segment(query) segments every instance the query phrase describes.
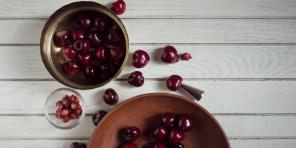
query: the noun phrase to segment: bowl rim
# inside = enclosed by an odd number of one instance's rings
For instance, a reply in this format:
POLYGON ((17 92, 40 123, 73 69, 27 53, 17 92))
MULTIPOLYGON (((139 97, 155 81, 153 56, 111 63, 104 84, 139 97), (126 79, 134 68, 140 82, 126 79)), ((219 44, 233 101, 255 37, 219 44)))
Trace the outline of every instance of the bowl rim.
POLYGON ((228 148, 230 148, 230 144, 226 134, 224 130, 220 124, 214 116, 198 103, 193 101, 194 100, 190 100, 183 96, 168 93, 164 93, 160 92, 158 93, 148 93, 135 96, 130 98, 119 104, 115 107, 109 112, 106 115, 99 123, 93 131, 89 140, 88 148, 91 148, 93 145, 95 136, 99 129, 101 125, 111 114, 127 104, 131 102, 137 101, 139 99, 149 96, 149 97, 154 96, 163 96, 176 98, 186 102, 193 105, 195 107, 199 109, 208 115, 209 118, 216 124, 218 128, 221 132, 223 136, 225 143, 226 144, 228 148))
POLYGON ((129 49, 129 39, 127 31, 123 23, 119 17, 112 11, 105 6, 96 2, 88 1, 77 1, 79 2, 74 2, 63 6, 55 11, 48 19, 44 26, 41 34, 40 43, 40 51, 42 60, 46 68, 53 78, 54 78, 58 81, 66 86, 77 89, 85 90, 88 89, 92 89, 103 86, 104 85, 116 78, 123 70, 126 65, 128 59, 129 49), (105 81, 101 83, 90 85, 75 83, 61 75, 60 72, 57 71, 56 67, 51 60, 51 55, 46 54, 52 49, 48 49, 47 50, 48 46, 47 40, 50 39, 47 34, 50 34, 49 28, 58 20, 58 18, 66 12, 69 11, 74 8, 78 8, 80 7, 83 11, 83 7, 87 11, 86 7, 93 8, 88 10, 94 10, 102 13, 106 15, 112 19, 119 27, 122 31, 125 39, 125 56, 123 61, 120 67, 114 75, 105 81))

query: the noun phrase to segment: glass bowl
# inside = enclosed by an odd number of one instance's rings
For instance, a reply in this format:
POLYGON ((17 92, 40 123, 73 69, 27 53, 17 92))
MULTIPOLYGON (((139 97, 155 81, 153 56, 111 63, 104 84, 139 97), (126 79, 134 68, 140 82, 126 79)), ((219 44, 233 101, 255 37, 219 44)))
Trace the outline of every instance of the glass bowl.
POLYGON ((45 104, 45 114, 46 118, 49 122, 51 124, 56 127, 60 129, 69 129, 73 128, 78 125, 83 119, 85 115, 85 103, 83 97, 76 91, 72 89, 68 88, 61 88, 54 90, 48 97, 45 104), (63 120, 56 117, 56 103, 61 100, 62 100, 65 95, 71 96, 72 95, 76 95, 80 100, 80 104, 82 111, 82 113, 80 117, 76 119, 72 119, 67 122, 63 122, 63 120))

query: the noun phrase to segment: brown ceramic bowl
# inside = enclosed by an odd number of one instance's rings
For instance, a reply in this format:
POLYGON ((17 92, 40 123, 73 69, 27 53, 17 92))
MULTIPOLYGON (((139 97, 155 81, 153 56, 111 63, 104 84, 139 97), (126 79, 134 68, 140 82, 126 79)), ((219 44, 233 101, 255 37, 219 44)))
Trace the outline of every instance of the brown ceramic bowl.
POLYGON ((198 104, 188 100, 183 97, 175 95, 162 93, 154 93, 150 94, 146 94, 135 97, 126 101, 119 105, 106 115, 96 128, 92 135, 89 145, 89 148, 117 148, 120 144, 119 131, 123 128, 131 126, 136 126, 140 128, 143 134, 141 136, 136 142, 139 148, 151 148, 151 145, 154 141, 147 131, 156 126, 155 123, 161 113, 168 112, 172 112, 180 114, 187 114, 193 118, 194 127, 192 131, 188 132, 184 141, 182 142, 186 148, 230 148, 227 138, 221 127, 211 114, 198 104))
POLYGON ((123 24, 119 18, 114 13, 104 6, 94 2, 75 2, 62 7, 57 10, 48 20, 43 29, 41 37, 40 46, 42 59, 47 69, 52 76, 57 80, 65 85, 73 88, 82 89, 90 89, 98 87, 103 85, 107 83, 119 75, 123 68, 127 60, 128 51, 129 47, 129 42, 127 32, 123 24), (93 79, 86 78, 86 77, 82 72, 79 74, 74 76, 70 76, 64 73, 61 67, 61 65, 68 61, 63 55, 62 48, 54 46, 53 39, 55 33, 59 31, 72 29, 76 24, 76 16, 82 13, 86 13, 90 15, 101 15, 106 17, 119 27, 119 29, 122 33, 123 38, 124 38, 122 46, 125 50, 124 60, 121 62, 119 67, 115 74, 110 77, 104 81, 97 81, 93 79))

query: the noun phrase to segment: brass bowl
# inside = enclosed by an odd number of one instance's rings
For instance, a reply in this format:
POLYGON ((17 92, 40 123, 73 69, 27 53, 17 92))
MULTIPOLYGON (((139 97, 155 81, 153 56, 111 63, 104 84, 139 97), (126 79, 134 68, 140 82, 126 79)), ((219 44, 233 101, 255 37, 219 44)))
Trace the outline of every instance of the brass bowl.
POLYGON ((120 19, 116 15, 116 14, 111 11, 106 7, 100 4, 93 2, 75 2, 64 6, 57 10, 54 14, 50 16, 43 29, 40 42, 40 47, 42 59, 46 68, 53 77, 58 81, 67 86, 78 89, 90 89, 102 86, 118 76, 122 71, 127 60, 129 47, 129 41, 127 32, 123 24, 120 19), (97 82, 91 79, 87 79, 83 74, 79 74, 76 76, 70 76, 64 73, 60 66, 68 60, 63 56, 62 52, 62 48, 56 47, 53 42, 54 33, 63 30, 67 30, 73 27, 74 23, 75 15, 85 12, 104 15, 105 15, 110 19, 119 27, 123 35, 124 39, 124 45, 122 45, 125 49, 124 59, 117 71, 114 75, 110 77, 106 80, 102 82, 97 82))

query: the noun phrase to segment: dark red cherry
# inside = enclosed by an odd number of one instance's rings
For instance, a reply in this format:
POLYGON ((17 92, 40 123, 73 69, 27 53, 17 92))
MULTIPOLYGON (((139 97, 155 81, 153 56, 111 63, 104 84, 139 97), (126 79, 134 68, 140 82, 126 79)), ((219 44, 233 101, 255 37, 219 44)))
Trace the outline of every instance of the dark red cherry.
POLYGON ((181 59, 184 60, 188 61, 189 60, 192 58, 190 54, 191 53, 184 53, 181 55, 181 59))
POLYGON ((121 60, 122 60, 122 59, 124 55, 124 50, 122 48, 114 47, 115 48, 110 48, 109 50, 110 54, 109 52, 110 60, 113 61, 117 62, 121 60))
POLYGON ((71 43, 71 37, 69 32, 67 31, 60 31, 56 33, 54 37, 54 42, 56 46, 61 47, 66 47, 70 45, 71 43))
POLYGON ((121 36, 118 30, 117 29, 113 29, 109 31, 107 35, 107 38, 109 42, 114 44, 118 43, 121 39, 121 36))
POLYGON ((172 46, 166 46, 165 48, 164 46, 163 52, 161 58, 163 62, 168 63, 175 63, 179 61, 179 56, 176 49, 172 46))
POLYGON ((63 69, 65 73, 71 75, 75 74, 80 71, 80 67, 78 63, 75 61, 69 61, 71 62, 67 62, 64 66, 63 69))
POLYGON ((103 34, 100 32, 96 31, 92 31, 88 34, 88 38, 89 38, 92 45, 93 46, 97 46, 102 44, 104 39, 103 34))
POLYGON ((96 72, 96 68, 92 65, 89 65, 85 67, 84 72, 86 76, 91 78, 95 77, 96 72))
POLYGON ((182 77, 178 75, 172 75, 167 79, 166 84, 167 88, 173 91, 175 91, 180 88, 180 87, 182 83, 182 77))
POLYGON ((154 138, 158 141, 161 141, 165 139, 167 135, 167 131, 165 127, 158 127, 154 130, 153 134, 154 138))
POLYGON ((88 40, 84 39, 85 40, 78 40, 74 42, 74 46, 73 44, 75 50, 83 53, 88 52, 88 51, 90 47, 90 42, 88 40))
POLYGON ((107 112, 103 110, 100 110, 98 111, 92 115, 92 121, 95 126, 96 126, 107 113, 107 112))
POLYGON ((152 148, 167 148, 165 144, 163 143, 158 143, 154 144, 154 147, 152 148))
POLYGON ((162 113, 161 119, 162 125, 168 128, 173 128, 175 125, 177 121, 176 115, 174 113, 170 113, 168 112, 163 114, 162 113))
POLYGON ((75 41, 84 39, 85 35, 85 33, 82 29, 76 28, 77 29, 73 29, 71 33, 72 37, 72 39, 75 43, 75 41))
POLYGON ((91 18, 89 16, 85 15, 79 15, 77 18, 77 24, 81 27, 85 29, 90 28, 92 24, 91 18))
POLYGON ((95 53, 95 58, 99 61, 101 62, 106 60, 106 55, 107 53, 105 48, 103 47, 97 47, 95 50, 94 55, 95 53))
POLYGON ((66 58, 67 57, 69 59, 75 59, 77 56, 78 55, 76 50, 72 47, 68 47, 64 49, 63 48, 63 52, 66 58))
POLYGON ((128 78, 128 83, 134 86, 139 87, 143 85, 144 83, 144 77, 142 73, 143 72, 137 71, 135 71, 131 73, 128 78))
POLYGON ((79 54, 78 57, 79 61, 83 64, 81 65, 85 65, 85 66, 90 64, 91 62, 92 57, 90 53, 85 53, 87 54, 79 54))
POLYGON ((101 31, 105 31, 109 24, 108 23, 107 19, 102 17, 96 17, 94 20, 94 26, 97 30, 101 31))
POLYGON ((124 13, 126 9, 126 5, 124 1, 122 0, 117 0, 116 2, 112 3, 111 10, 117 14, 118 15, 123 14, 124 13))
POLYGON ((133 142, 137 140, 140 136, 141 132, 140 134, 140 129, 137 127, 129 127, 124 129, 122 135, 123 133, 123 139, 127 142, 133 142))
POLYGON ((111 88, 107 88, 109 89, 105 90, 103 97, 105 103, 109 105, 113 105, 117 103, 118 101, 118 96, 115 90, 111 88))
POLYGON ((79 109, 75 110, 75 114, 80 117, 82 114, 82 109, 81 108, 77 108, 79 109))
POLYGON ((73 142, 70 146, 70 148, 87 148, 87 145, 84 143, 73 142))
POLYGON ((128 143, 121 145, 120 148, 137 148, 137 145, 133 143, 128 143))
POLYGON ((137 68, 141 68, 145 66, 150 60, 150 58, 148 54, 143 50, 138 50, 134 52, 133 59, 133 65, 137 68))
POLYGON ((185 137, 185 134, 182 132, 175 129, 171 130, 171 131, 169 135, 169 142, 173 144, 177 144, 181 142, 185 137))
POLYGON ((184 148, 184 145, 181 143, 177 143, 179 144, 176 144, 172 147, 175 148, 184 148))
POLYGON ((185 115, 179 115, 178 119, 178 123, 177 126, 178 130, 183 132, 187 132, 191 130, 192 130, 192 125, 193 127, 192 121, 193 120, 189 117, 185 115))

